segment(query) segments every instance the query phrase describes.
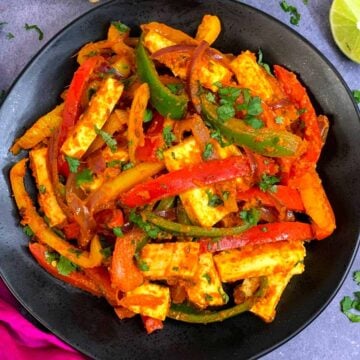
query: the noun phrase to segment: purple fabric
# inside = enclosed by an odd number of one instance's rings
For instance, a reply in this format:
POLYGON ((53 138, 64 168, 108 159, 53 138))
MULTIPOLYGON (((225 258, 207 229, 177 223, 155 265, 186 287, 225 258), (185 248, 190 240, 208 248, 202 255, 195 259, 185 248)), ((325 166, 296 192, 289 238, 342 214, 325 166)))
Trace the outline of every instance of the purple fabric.
POLYGON ((0 359, 5 360, 41 360, 45 359, 58 360, 84 360, 85 357, 61 341, 54 335, 44 332, 40 330, 21 315, 19 311, 20 306, 14 297, 10 293, 3 282, 0 277, 0 359))

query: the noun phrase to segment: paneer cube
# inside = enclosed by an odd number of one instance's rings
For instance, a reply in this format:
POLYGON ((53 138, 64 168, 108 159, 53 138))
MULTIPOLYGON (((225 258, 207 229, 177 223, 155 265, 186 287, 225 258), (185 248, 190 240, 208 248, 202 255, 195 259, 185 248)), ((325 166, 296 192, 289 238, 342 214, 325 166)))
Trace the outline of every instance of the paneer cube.
POLYGON ((255 314, 262 318, 266 322, 271 322, 275 318, 276 312, 276 307, 282 295, 282 294, 293 275, 301 274, 304 270, 304 266, 302 262, 298 262, 292 269, 287 272, 281 272, 271 275, 267 277, 268 282, 266 291, 265 295, 258 300, 252 307, 250 311, 255 314))
POLYGON ((62 223, 66 220, 66 216, 58 204, 50 178, 50 173, 47 165, 48 151, 47 147, 31 150, 29 154, 31 167, 33 174, 35 178, 37 187, 39 192, 38 198, 41 209, 42 209, 49 221, 50 226, 54 226, 58 225, 62 223))
MULTIPOLYGON (((180 197, 187 214, 192 221, 206 227, 212 226, 230 213, 238 210, 234 192, 230 193, 228 198, 224 199, 224 204, 216 207, 209 206, 208 193, 217 194, 221 197, 223 192, 229 190, 226 184, 223 185, 219 184, 215 186, 206 186, 193 189, 182 193, 180 197)), ((170 148, 164 152, 164 159, 166 167, 170 171, 174 171, 185 167, 202 162, 200 148, 192 136, 179 144, 170 148)), ((230 146, 222 149, 219 155, 224 158, 233 155, 238 150, 234 147, 230 146)))
POLYGON ((92 98, 87 109, 76 124, 74 128, 65 141, 61 148, 61 151, 68 156, 79 159, 84 155, 97 136, 95 128, 101 129, 109 117, 113 109, 121 96, 124 86, 117 79, 109 78, 105 80, 100 88, 92 98))
POLYGON ((214 264, 212 253, 204 253, 199 256, 199 262, 196 273, 192 280, 189 280, 185 287, 189 300, 200 308, 205 308, 209 306, 218 306, 223 305, 227 302, 228 298, 227 294, 224 291, 218 274, 214 264))
POLYGON ((146 264, 147 270, 142 272, 145 278, 153 280, 165 280, 177 278, 178 279, 192 279, 197 269, 199 252, 199 244, 192 242, 177 242, 175 243, 166 243, 156 244, 154 243, 145 245, 140 254, 140 258, 143 263, 146 264))
POLYGON ((151 317, 157 319, 161 320, 165 320, 170 304, 170 291, 168 287, 150 283, 144 283, 144 284, 131 291, 127 292, 123 298, 120 301, 119 305, 130 310, 135 313, 151 317))
POLYGON ((234 249, 220 252, 213 257, 222 282, 233 282, 239 280, 253 277, 266 276, 272 275, 279 272, 285 272, 289 271, 300 261, 302 261, 305 255, 305 249, 302 242, 294 242, 282 241, 278 242, 259 245, 248 245, 240 249, 234 249))

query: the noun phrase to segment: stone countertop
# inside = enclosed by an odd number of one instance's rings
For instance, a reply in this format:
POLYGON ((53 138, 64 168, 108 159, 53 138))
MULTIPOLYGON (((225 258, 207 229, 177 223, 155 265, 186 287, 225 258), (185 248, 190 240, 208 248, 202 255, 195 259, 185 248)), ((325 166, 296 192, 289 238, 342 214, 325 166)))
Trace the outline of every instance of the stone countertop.
MULTIPOLYGON (((0 90, 7 90, 15 78, 42 46, 67 24, 88 10, 106 1, 93 4, 86 0, 1 0, 0 5, 0 22, 8 22, 0 28, 0 90), (39 41, 36 32, 28 32, 23 29, 25 23, 38 25, 44 31, 44 39, 39 41), (12 33, 14 38, 8 39, 7 33, 12 33)), ((282 346, 263 357, 264 360, 295 359, 334 359, 341 360, 360 359, 360 325, 352 323, 340 312, 339 302, 346 295, 350 295, 356 290, 356 286, 352 279, 352 272, 360 268, 360 254, 358 254, 353 264, 352 269, 337 295, 323 313, 298 335, 282 346)), ((350 89, 360 89, 360 65, 353 63, 340 53, 332 39, 328 19, 331 0, 309 0, 307 6, 300 0, 289 0, 288 3, 296 6, 301 14, 301 20, 298 26, 289 25, 289 15, 282 11, 277 0, 245 0, 244 3, 254 6, 273 16, 291 27, 306 38, 328 58, 341 74, 350 89)))

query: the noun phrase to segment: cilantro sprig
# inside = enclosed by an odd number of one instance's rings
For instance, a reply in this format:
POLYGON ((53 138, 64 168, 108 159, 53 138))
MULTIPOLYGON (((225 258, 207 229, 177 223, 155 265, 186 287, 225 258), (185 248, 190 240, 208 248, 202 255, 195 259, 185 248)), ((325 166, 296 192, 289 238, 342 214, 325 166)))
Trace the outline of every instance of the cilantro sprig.
POLYGON ((257 224, 260 218, 260 214, 259 210, 255 208, 251 208, 250 210, 244 210, 240 211, 239 215, 242 220, 246 223, 252 226, 258 225, 257 224))
POLYGON ((280 182, 280 180, 278 177, 270 175, 264 174, 263 174, 259 183, 259 188, 264 192, 268 191, 272 192, 276 192, 277 188, 276 189, 276 184, 280 182))
POLYGON ((111 152, 116 152, 117 150, 117 144, 118 146, 116 139, 113 138, 110 134, 105 131, 101 129, 99 129, 95 124, 94 129, 96 134, 100 136, 109 148, 110 148, 111 152))
POLYGON ((163 128, 163 132, 162 133, 165 144, 169 147, 172 146, 172 143, 177 140, 173 132, 172 131, 172 127, 169 125, 168 125, 163 128))
MULTIPOLYGON (((349 297, 351 296, 346 296, 341 300, 340 304, 341 310, 348 319, 352 322, 360 322, 360 291, 353 292, 354 298, 349 297)), ((357 283, 355 284, 360 285, 360 271, 355 271, 353 274, 353 280, 357 283)))
POLYGON ((154 225, 143 220, 143 218, 138 214, 134 211, 132 211, 129 216, 129 220, 136 225, 146 233, 149 237, 153 239, 157 239, 159 234, 161 233, 161 229, 155 225, 154 225))
POLYGON ((301 17, 301 14, 300 14, 295 6, 288 4, 286 0, 281 0, 280 5, 283 11, 290 14, 290 23, 293 25, 298 25, 300 21, 301 17))
POLYGON ((34 25, 30 25, 28 24, 26 22, 24 27, 26 31, 33 30, 35 30, 38 34, 38 38, 40 42, 43 39, 44 35, 43 31, 37 26, 39 25, 33 24, 34 25))
POLYGON ((220 206, 224 204, 224 200, 218 195, 213 193, 209 190, 206 190, 206 192, 208 199, 208 206, 212 207, 216 207, 220 206))
POLYGON ((267 73, 272 76, 271 69, 270 71, 270 66, 266 63, 263 62, 263 54, 261 49, 259 47, 258 54, 258 59, 257 63, 264 68, 267 73))

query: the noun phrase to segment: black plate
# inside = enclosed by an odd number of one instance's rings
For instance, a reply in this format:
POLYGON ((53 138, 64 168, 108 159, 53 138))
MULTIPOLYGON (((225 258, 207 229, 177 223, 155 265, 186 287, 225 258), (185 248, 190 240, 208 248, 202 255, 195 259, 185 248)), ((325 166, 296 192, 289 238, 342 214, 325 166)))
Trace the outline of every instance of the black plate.
POLYGON ((0 195, 2 211, 0 222, 0 265, 1 274, 17 298, 39 321, 61 338, 88 355, 100 359, 215 358, 234 356, 238 359, 254 357, 269 351, 301 330, 323 310, 339 288, 349 268, 356 250, 360 216, 360 184, 358 180, 360 152, 358 141, 360 137, 359 114, 346 86, 336 70, 305 40, 288 28, 272 18, 246 5, 229 1, 159 1, 113 1, 87 13, 67 27, 45 46, 16 81, 0 111, 0 157, 4 176, 0 180, 0 195), (120 19, 135 30, 140 23, 159 20, 193 34, 204 12, 217 14, 222 21, 223 31, 215 45, 225 52, 239 53, 242 49, 262 49, 267 62, 282 64, 299 73, 316 101, 316 106, 331 118, 331 126, 329 136, 319 166, 321 177, 336 214, 338 227, 333 236, 325 241, 312 243, 307 246, 306 269, 304 274, 293 279, 285 292, 279 305, 276 319, 270 326, 248 313, 218 324, 194 326, 167 320, 164 330, 147 337, 139 320, 133 319, 120 322, 106 303, 71 287, 53 278, 37 266, 27 250, 27 239, 19 226, 19 217, 9 191, 8 175, 10 166, 17 160, 8 153, 12 140, 42 114, 48 111, 59 102, 59 94, 69 82, 76 65, 72 56, 84 43, 103 38, 110 21, 120 19))

